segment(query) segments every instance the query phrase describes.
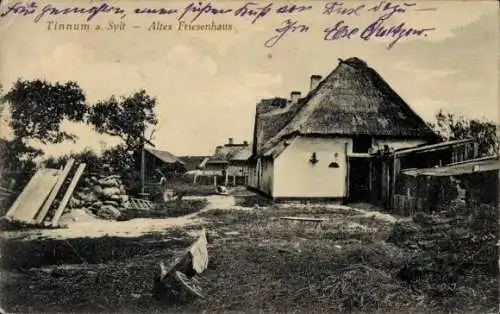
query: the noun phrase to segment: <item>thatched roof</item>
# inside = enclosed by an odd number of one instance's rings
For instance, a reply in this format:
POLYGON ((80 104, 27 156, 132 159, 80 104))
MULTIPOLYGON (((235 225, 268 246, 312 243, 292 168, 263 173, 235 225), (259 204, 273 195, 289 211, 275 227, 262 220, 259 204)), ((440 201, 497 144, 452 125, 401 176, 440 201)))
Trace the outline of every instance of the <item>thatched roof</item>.
POLYGON ((254 153, 259 154, 273 149, 285 138, 295 134, 312 135, 367 135, 384 137, 429 138, 436 136, 427 125, 393 89, 384 81, 376 71, 371 68, 363 61, 357 58, 350 58, 346 60, 341 60, 337 67, 305 97, 301 99, 295 104, 291 103, 283 109, 284 99, 264 100, 257 106, 254 135, 254 153))
POLYGON ((242 149, 231 157, 230 161, 246 161, 250 158, 252 154, 252 150, 250 146, 247 146, 243 149, 242 149))
POLYGON ((297 113, 300 108, 300 103, 296 103, 292 104, 289 100, 282 98, 274 98, 272 99, 264 99, 257 105, 254 132, 254 142, 258 145, 254 145, 254 149, 265 143, 280 131, 297 113))
POLYGON ((184 162, 184 166, 187 171, 195 170, 199 168, 201 163, 208 157, 206 156, 182 156, 178 158, 184 162))
POLYGON ((250 146, 241 144, 242 145, 231 145, 217 146, 214 154, 209 158, 208 163, 222 163, 220 162, 226 163, 235 158, 239 158, 244 157, 246 151, 250 153, 250 146))

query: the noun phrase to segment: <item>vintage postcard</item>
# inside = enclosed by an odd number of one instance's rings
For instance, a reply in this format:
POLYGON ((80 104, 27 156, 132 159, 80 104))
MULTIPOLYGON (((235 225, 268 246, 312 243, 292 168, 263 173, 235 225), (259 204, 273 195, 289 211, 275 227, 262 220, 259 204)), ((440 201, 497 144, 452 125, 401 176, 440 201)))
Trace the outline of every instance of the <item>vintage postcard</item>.
POLYGON ((500 54, 498 1, 411 1, 157 0, 143 1, 121 0, 1 0, 0 9, 0 313, 499 313, 499 194, 500 54))

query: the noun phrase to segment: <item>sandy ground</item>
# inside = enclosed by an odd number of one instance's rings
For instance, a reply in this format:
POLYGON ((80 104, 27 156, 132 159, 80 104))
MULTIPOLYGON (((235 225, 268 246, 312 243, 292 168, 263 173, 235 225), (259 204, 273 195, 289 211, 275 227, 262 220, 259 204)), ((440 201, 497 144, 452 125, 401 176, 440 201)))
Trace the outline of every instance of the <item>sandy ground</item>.
POLYGON ((333 210, 341 210, 357 212, 358 216, 366 217, 370 217, 390 223, 394 223, 398 220, 402 218, 391 214, 381 212, 381 209, 371 205, 363 203, 353 204, 349 206, 337 204, 309 204, 305 205, 300 203, 289 203, 281 205, 282 208, 291 207, 306 206, 309 208, 313 208, 318 207, 325 208, 333 210))
POLYGON ((7 238, 40 239, 38 238, 66 239, 84 237, 118 236, 125 237, 136 237, 153 232, 161 231, 168 228, 199 224, 203 221, 197 216, 199 213, 208 211, 214 209, 229 209, 235 206, 235 200, 233 196, 212 195, 207 197, 185 197, 184 199, 206 198, 209 204, 201 211, 180 217, 160 219, 154 218, 139 218, 126 221, 112 221, 100 219, 88 214, 83 210, 74 210, 70 216, 62 217, 60 223, 68 228, 29 230, 4 232, 2 237, 7 238))

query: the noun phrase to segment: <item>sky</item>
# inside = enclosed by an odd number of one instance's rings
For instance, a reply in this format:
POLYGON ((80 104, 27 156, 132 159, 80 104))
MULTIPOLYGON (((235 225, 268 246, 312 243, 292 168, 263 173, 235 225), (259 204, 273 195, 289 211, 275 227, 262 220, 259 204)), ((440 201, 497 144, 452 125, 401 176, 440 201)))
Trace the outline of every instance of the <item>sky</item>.
MULTIPOLYGON (((84 91, 90 104, 114 95, 129 95, 142 88, 157 99, 158 127, 153 138, 157 148, 167 150, 177 155, 210 155, 216 147, 233 137, 235 142, 251 141, 256 105, 260 99, 274 97, 289 97, 291 91, 301 91, 305 96, 309 89, 309 77, 314 74, 326 76, 338 65, 338 58, 358 57, 378 72, 411 107, 427 121, 431 121, 439 109, 472 118, 484 118, 499 123, 499 14, 497 1, 418 1, 419 7, 435 9, 396 14, 388 21, 396 25, 403 22, 416 28, 436 28, 425 37, 403 38, 389 50, 387 39, 362 40, 358 38, 323 41, 323 30, 341 20, 352 26, 364 26, 378 17, 367 13, 360 16, 321 15, 326 1, 301 1, 314 6, 310 11, 284 16, 270 14, 252 25, 248 19, 228 15, 202 16, 195 23, 232 23, 231 32, 178 32, 176 16, 133 16, 129 14, 124 18, 105 16, 96 17, 90 24, 125 21, 126 31, 76 32, 47 30, 47 22, 53 20, 63 23, 82 23, 84 18, 76 16, 46 17, 36 24, 29 16, 5 16, 0 21, 0 83, 8 90, 15 80, 41 78, 53 82, 76 81, 84 91), (275 34, 275 30, 288 17, 308 26, 309 32, 287 34, 272 48, 265 47, 264 42, 275 34), (147 31, 150 24, 155 21, 172 24, 173 31, 147 31)), ((47 155, 60 155, 92 148, 97 150, 119 143, 118 139, 99 135, 88 126, 64 123, 63 127, 79 136, 77 141, 43 147, 47 155)), ((108 2, 130 10, 136 7, 185 7, 189 1, 124 1, 108 2)), ((0 137, 9 137, 8 110, 3 110, 0 126, 0 137)), ((245 1, 211 1, 214 6, 233 8, 241 7, 245 1)), ((68 1, 53 4, 62 7, 75 5, 88 6, 99 1, 68 1)), ((2 11, 14 2, 2 2, 2 11)), ((370 3, 350 1, 350 6, 370 3)), ((275 7, 286 2, 275 2, 275 7)))

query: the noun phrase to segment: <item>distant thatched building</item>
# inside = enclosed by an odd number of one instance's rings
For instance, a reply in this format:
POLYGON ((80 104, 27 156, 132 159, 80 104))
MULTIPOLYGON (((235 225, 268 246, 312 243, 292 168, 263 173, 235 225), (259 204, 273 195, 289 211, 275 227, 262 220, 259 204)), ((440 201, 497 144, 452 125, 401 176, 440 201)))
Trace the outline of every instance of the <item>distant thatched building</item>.
POLYGON ((200 165, 200 169, 199 176, 214 177, 214 183, 227 185, 230 184, 235 185, 242 184, 246 184, 248 176, 248 161, 251 156, 251 146, 245 141, 239 144, 235 143, 231 137, 228 142, 221 146, 217 146, 213 155, 205 159, 200 165))
POLYGON ((204 160, 208 158, 210 156, 183 156, 179 157, 179 159, 184 162, 184 166, 187 172, 192 172, 200 169, 200 166, 204 160))
POLYGON ((256 111, 252 160, 253 164, 249 179, 249 186, 275 198, 349 198, 354 199, 369 195, 369 152, 372 148, 387 145, 395 149, 415 146, 432 142, 436 139, 436 135, 427 125, 381 77, 363 61, 357 58, 350 58, 341 62, 323 81, 321 76, 312 75, 309 94, 302 98, 300 92, 292 92, 290 99, 278 98, 262 100, 257 106, 256 111))

